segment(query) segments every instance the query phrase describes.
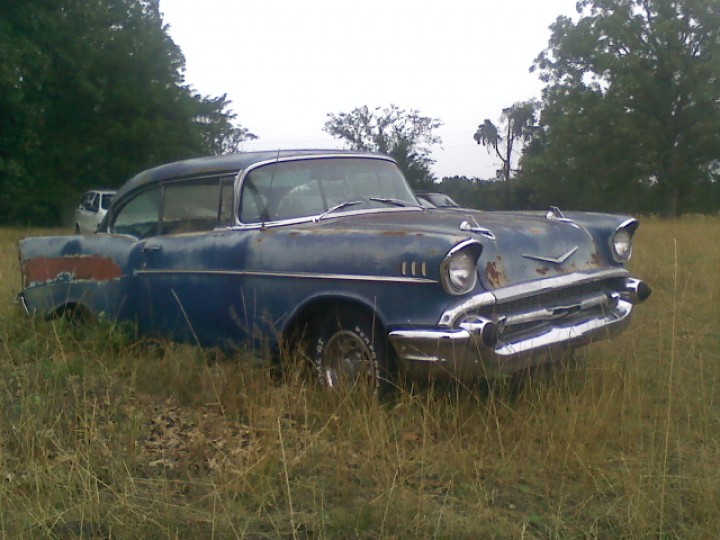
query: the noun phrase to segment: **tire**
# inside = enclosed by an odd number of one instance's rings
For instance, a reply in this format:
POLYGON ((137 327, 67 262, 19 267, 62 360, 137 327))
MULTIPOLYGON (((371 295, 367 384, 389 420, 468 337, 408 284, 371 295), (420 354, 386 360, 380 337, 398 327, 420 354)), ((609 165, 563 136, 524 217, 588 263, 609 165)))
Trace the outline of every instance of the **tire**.
POLYGON ((374 392, 385 392, 395 387, 395 377, 396 365, 394 351, 384 331, 372 315, 350 307, 344 306, 331 309, 313 324, 310 357, 313 361, 320 383, 330 389, 350 388, 358 384, 365 384, 374 392))

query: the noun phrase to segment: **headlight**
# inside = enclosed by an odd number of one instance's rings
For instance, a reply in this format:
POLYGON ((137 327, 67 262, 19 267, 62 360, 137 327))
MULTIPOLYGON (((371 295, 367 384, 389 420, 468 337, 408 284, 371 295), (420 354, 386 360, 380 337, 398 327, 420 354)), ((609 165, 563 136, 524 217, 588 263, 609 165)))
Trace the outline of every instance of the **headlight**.
POLYGON ((455 295, 461 295, 470 292, 475 286, 477 282, 477 276, 476 263, 483 246, 472 241, 458 245, 449 252, 441 265, 441 276, 443 286, 448 293, 455 295))
POLYGON ((632 238, 634 233, 640 224, 635 220, 631 219, 620 225, 610 237, 610 245, 613 258, 616 262, 624 262, 630 259, 632 252, 632 238))

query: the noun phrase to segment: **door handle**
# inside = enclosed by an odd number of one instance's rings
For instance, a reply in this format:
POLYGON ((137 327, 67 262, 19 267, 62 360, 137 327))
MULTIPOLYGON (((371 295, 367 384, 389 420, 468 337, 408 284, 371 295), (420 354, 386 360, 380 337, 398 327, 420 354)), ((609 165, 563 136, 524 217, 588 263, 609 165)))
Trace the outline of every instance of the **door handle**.
POLYGON ((162 251, 162 247, 158 245, 145 245, 142 251, 145 253, 154 253, 162 251))

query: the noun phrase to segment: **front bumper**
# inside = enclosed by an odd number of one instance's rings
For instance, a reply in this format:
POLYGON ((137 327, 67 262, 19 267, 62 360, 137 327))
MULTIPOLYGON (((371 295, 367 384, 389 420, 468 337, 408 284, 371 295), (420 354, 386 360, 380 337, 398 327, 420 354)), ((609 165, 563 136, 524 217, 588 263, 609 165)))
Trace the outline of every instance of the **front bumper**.
POLYGON ((596 275, 579 274, 567 277, 560 282, 547 280, 536 283, 537 287, 525 286, 511 290, 483 293, 444 313, 437 328, 396 328, 388 333, 402 367, 412 378, 429 376, 440 378, 468 380, 505 374, 561 359, 573 350, 590 342, 608 339, 622 332, 629 324, 634 305, 643 302, 651 293, 648 286, 636 279, 629 277, 625 271, 596 275), (554 285, 562 285, 568 290, 583 290, 583 295, 570 299, 566 297, 541 306, 527 301, 519 308, 518 298, 540 299, 542 294, 548 295, 554 285), (597 290, 589 292, 594 283, 600 284, 597 290))

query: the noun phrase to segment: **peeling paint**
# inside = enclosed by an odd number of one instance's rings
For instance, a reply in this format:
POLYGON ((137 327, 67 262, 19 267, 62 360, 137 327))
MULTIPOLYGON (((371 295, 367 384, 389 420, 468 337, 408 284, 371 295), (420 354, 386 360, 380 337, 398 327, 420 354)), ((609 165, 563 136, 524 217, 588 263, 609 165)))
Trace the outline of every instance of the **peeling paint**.
POLYGON ((94 256, 76 256, 58 257, 54 258, 38 257, 22 261, 24 287, 28 287, 55 281, 88 280, 101 282, 121 278, 123 274, 121 269, 110 257, 94 256))
POLYGON ((502 286, 506 284, 507 279, 504 272, 502 268, 498 268, 498 263, 495 261, 489 261, 486 266, 486 275, 488 280, 493 287, 497 288, 502 286))

